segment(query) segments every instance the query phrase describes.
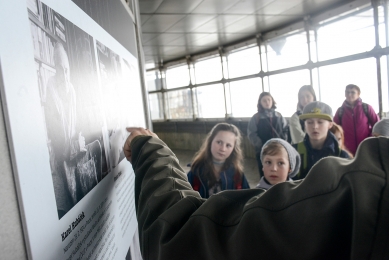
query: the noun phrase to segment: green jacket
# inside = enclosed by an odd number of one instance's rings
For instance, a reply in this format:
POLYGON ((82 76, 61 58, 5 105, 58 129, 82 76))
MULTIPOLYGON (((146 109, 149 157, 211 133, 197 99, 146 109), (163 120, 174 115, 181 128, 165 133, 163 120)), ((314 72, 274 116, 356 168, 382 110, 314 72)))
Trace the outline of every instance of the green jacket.
POLYGON ((362 143, 354 160, 331 157, 320 160, 303 181, 279 183, 267 191, 259 189, 220 192, 206 200, 193 190, 187 180, 186 174, 181 168, 176 157, 162 141, 156 138, 141 136, 134 139, 131 145, 132 149, 133 167, 136 175, 135 182, 135 198, 142 256, 147 260, 166 259, 256 259, 260 256, 265 259, 389 259, 389 138, 369 138, 362 143))

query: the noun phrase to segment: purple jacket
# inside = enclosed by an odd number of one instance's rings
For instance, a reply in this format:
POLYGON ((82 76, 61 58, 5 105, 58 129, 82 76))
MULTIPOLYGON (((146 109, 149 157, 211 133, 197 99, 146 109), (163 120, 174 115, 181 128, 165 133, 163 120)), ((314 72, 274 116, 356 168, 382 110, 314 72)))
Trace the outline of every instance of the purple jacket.
POLYGON ((359 144, 367 137, 371 136, 372 128, 377 121, 378 123, 379 118, 372 107, 368 104, 368 112, 371 122, 369 122, 369 118, 366 116, 364 110, 363 112, 362 100, 358 99, 353 109, 345 100, 342 105, 343 109, 342 122, 340 122, 339 113, 339 108, 334 117, 334 122, 342 126, 344 133, 344 143, 346 148, 354 155, 359 144))

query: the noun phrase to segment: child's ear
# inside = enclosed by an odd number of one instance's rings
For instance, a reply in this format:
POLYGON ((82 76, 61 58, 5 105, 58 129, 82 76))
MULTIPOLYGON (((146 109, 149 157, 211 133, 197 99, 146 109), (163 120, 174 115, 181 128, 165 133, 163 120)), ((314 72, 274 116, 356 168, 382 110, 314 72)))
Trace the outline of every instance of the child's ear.
POLYGON ((292 169, 290 169, 289 172, 290 174, 292 171, 292 169))
POLYGON ((331 129, 333 125, 333 122, 330 122, 329 124, 329 128, 327 129, 331 129))

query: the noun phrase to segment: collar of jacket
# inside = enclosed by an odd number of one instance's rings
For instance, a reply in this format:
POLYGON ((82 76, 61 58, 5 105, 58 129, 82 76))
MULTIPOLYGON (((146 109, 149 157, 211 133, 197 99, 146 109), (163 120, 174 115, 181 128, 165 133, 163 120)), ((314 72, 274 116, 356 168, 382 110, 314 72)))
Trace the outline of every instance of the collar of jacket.
MULTIPOLYGON (((262 177, 261 178, 259 184, 255 187, 257 188, 261 188, 267 190, 274 186, 275 185, 270 184, 265 178, 264 176, 262 177)), ((287 182, 293 181, 292 179, 288 177, 287 182)))
MULTIPOLYGON (((327 136, 323 146, 321 150, 320 148, 320 151, 328 150, 333 154, 339 154, 339 145, 337 140, 333 133, 328 130, 327 136)), ((319 151, 317 149, 313 149, 309 140, 309 137, 307 133, 304 139, 304 142, 308 150, 312 151, 313 150, 319 151)))
POLYGON ((264 109, 263 112, 266 116, 271 117, 273 117, 275 113, 275 109, 273 108, 269 109, 264 109))
POLYGON ((351 106, 347 101, 347 100, 344 101, 342 106, 345 107, 352 109, 358 106, 362 105, 362 100, 363 99, 359 98, 355 101, 355 103, 354 107, 351 106))
MULTIPOLYGON (((222 190, 224 190, 228 188, 227 185, 231 183, 227 183, 230 182, 229 179, 232 179, 233 182, 233 176, 235 173, 235 169, 233 165, 232 165, 220 173, 220 178, 222 186, 221 185, 222 190)), ((195 170, 196 174, 199 178, 205 187, 203 187, 207 190, 209 189, 207 180, 202 172, 201 167, 199 171, 195 170)), ((203 165, 202 167, 204 167, 203 165)))

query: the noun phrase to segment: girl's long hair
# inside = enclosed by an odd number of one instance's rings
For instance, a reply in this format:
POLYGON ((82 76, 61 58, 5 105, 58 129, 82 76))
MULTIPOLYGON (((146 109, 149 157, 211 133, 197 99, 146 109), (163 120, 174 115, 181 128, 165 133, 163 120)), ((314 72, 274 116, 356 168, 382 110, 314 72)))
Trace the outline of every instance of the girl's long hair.
POLYGON ((313 98, 313 101, 317 101, 314 89, 313 88, 311 85, 305 85, 301 87, 298 92, 298 99, 297 110, 301 110, 302 112, 303 108, 300 104, 300 94, 304 91, 308 91, 312 94, 313 98))
POLYGON ((261 104, 261 99, 266 96, 270 96, 272 100, 272 107, 270 108, 274 109, 278 108, 276 107, 276 103, 274 99, 270 93, 268 92, 262 92, 259 97, 258 99, 257 108, 258 113, 262 112, 264 109, 261 104))
POLYGON ((348 154, 350 158, 354 158, 353 154, 345 147, 344 142, 344 132, 342 127, 334 122, 333 121, 333 125, 330 130, 334 135, 338 132, 341 134, 341 138, 339 143, 339 147, 343 150, 348 154))
POLYGON ((233 150, 231 154, 226 160, 222 167, 221 171, 228 169, 232 164, 235 168, 235 172, 242 176, 243 174, 243 153, 241 149, 241 140, 242 138, 239 129, 234 125, 226 123, 219 123, 213 127, 213 129, 209 132, 200 149, 195 155, 191 167, 191 171, 194 173, 202 167, 204 176, 208 181, 209 187, 211 187, 217 182, 215 175, 216 171, 214 167, 211 151, 211 145, 213 140, 217 134, 221 131, 228 131, 232 133, 236 136, 236 141, 233 150))

